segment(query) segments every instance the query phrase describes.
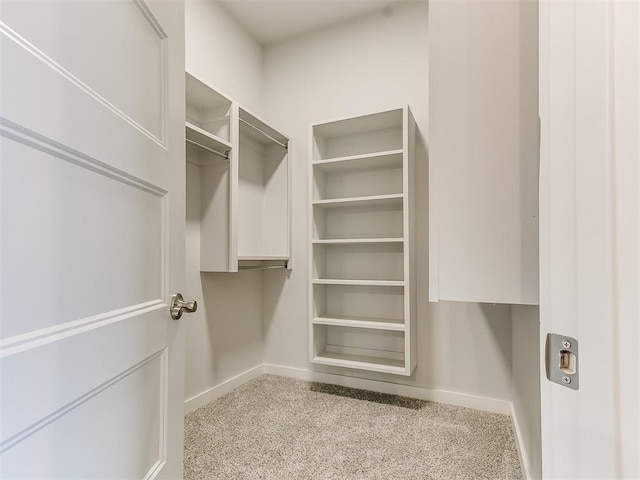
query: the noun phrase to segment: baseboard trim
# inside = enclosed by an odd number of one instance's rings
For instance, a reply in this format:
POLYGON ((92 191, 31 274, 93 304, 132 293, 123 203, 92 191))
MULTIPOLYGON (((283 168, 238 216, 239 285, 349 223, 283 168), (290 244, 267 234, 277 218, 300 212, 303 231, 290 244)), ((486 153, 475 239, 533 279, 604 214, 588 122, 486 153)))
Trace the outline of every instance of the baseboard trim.
POLYGON ((442 390, 433 390, 425 388, 345 376, 270 364, 261 364, 222 383, 185 400, 185 413, 192 412, 264 373, 278 375, 290 378, 331 384, 389 394, 397 395, 480 410, 488 412, 510 415, 512 419, 514 432, 523 470, 527 473, 528 464, 520 448, 521 440, 512 404, 508 401, 442 390))
POLYGON ((319 372, 303 369, 267 364, 263 364, 263 373, 278 375, 286 377, 331 384, 389 394, 399 395, 407 397, 464 407, 495 413, 512 415, 511 403, 507 401, 441 390, 434 390, 418 387, 357 378, 319 372))
POLYGON ((529 459, 527 454, 522 447, 523 441, 516 413, 512 403, 510 405, 510 414, 515 440, 517 450, 522 472, 525 480, 529 480, 531 478, 530 474, 530 470, 529 459))
POLYGON ((239 387, 245 383, 263 374, 263 364, 261 364, 224 382, 216 386, 206 390, 184 401, 185 414, 193 411, 211 402, 225 394, 239 387))

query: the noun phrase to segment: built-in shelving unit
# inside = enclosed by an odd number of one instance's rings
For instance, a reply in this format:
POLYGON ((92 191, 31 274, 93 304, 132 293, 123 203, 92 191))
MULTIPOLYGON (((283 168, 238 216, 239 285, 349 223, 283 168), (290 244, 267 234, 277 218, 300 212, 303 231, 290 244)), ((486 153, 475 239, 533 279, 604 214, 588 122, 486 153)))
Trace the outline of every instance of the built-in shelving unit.
POLYGON ((290 141, 288 137, 251 112, 194 75, 186 72, 186 131, 187 161, 200 167, 201 216, 200 221, 200 267, 202 272, 234 272, 245 269, 291 268, 290 255, 291 213, 291 168, 289 158, 290 141))
POLYGON ((398 109, 357 117, 316 124, 311 126, 310 177, 310 235, 311 239, 310 272, 310 361, 319 364, 410 376, 416 364, 416 313, 413 226, 413 162, 415 135, 415 123, 408 107, 398 109))

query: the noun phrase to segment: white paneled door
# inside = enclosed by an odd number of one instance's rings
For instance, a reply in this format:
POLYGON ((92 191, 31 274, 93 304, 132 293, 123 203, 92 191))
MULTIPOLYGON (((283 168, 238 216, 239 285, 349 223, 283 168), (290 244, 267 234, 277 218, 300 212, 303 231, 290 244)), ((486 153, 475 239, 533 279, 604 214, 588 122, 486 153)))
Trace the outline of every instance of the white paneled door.
MULTIPOLYGON (((623 0, 567 1, 544 0, 540 4, 540 106, 541 128, 540 213, 541 303, 541 352, 545 352, 545 334, 554 333, 574 337, 579 342, 577 368, 580 389, 576 390, 547 381, 543 362, 541 370, 542 465, 544 478, 572 479, 597 478, 640 478, 640 258, 640 2, 623 0)), ((552 368, 558 368, 558 351, 551 358, 552 368)))
POLYGON ((179 321, 171 320, 167 301, 184 281, 184 7, 181 1, 141 0, 63 0, 49 1, 1 0, 0 7, 1 282, 0 357, 1 393, 0 416, 0 478, 182 478, 183 340, 179 321))

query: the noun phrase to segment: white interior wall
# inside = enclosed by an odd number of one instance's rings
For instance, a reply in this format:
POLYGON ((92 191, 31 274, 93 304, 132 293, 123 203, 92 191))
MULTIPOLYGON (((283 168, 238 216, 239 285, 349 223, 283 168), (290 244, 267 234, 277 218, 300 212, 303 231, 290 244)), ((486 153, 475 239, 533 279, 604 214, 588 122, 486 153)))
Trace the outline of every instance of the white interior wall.
POLYGON ((426 2, 410 2, 342 24, 265 47, 265 109, 267 118, 292 136, 294 144, 293 257, 294 267, 289 280, 265 276, 264 289, 264 363, 320 372, 327 372, 507 400, 511 399, 511 366, 512 360, 510 307, 459 303, 429 304, 427 300, 428 285, 427 159, 425 145, 419 142, 416 166, 416 201, 421 207, 417 214, 417 235, 418 255, 418 365, 413 376, 408 378, 339 368, 313 366, 308 361, 308 285, 307 258, 309 247, 307 227, 308 205, 308 129, 310 123, 397 107, 408 103, 414 114, 422 139, 426 138, 428 123, 428 71, 427 40, 428 11, 426 2))
POLYGON ((186 0, 185 10, 186 60, 186 70, 208 81, 223 93, 238 101, 256 114, 262 115, 263 99, 263 48, 216 0, 186 0))
MULTIPOLYGON (((198 302, 198 312, 184 317, 186 336, 186 361, 185 398, 189 399, 261 364, 263 356, 262 329, 262 278, 260 272, 251 271, 232 274, 220 273, 200 273, 200 167, 187 163, 186 284, 184 294, 198 302)), ((186 21, 186 68, 259 114, 263 97, 262 60, 262 47, 214 1, 187 0, 185 9, 186 21)))
POLYGON ((513 419, 517 429, 522 458, 530 480, 542 478, 540 417, 541 413, 540 380, 539 362, 540 357, 539 338, 540 324, 539 307, 535 306, 513 305, 512 310, 512 337, 513 365, 512 388, 513 419))

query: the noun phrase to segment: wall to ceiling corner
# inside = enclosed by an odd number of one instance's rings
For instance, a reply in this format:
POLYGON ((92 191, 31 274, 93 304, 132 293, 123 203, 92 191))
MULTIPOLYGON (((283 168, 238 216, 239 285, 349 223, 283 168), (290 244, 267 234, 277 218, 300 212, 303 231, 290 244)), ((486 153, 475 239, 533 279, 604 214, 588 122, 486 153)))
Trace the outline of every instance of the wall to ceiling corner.
POLYGON ((222 92, 257 114, 262 115, 264 102, 263 47, 253 36, 230 15, 223 5, 215 0, 186 0, 185 6, 186 38, 186 69, 209 82, 222 92))
MULTIPOLYGON (((262 304, 262 277, 260 272, 251 271, 235 273, 200 273, 200 167, 187 162, 186 241, 186 282, 184 294, 199 303, 198 311, 184 318, 187 345, 186 354, 185 399, 190 400, 188 409, 214 398, 210 393, 221 384, 262 364, 263 359, 262 304)), ((263 100, 263 65, 262 46, 214 0, 187 0, 185 7, 186 35, 186 69, 258 114, 262 114, 263 100)))
POLYGON ((509 401, 511 397, 511 379, 512 363, 510 306, 446 302, 432 304, 428 302, 428 191, 426 138, 428 125, 428 2, 405 2, 350 21, 265 47, 266 116, 276 126, 293 136, 294 153, 293 272, 285 282, 264 281, 264 363, 297 369, 362 378, 509 401), (411 378, 313 365, 308 362, 308 178, 308 140, 310 123, 394 108, 409 104, 420 129, 416 165, 417 216, 418 330, 418 366, 411 378))

